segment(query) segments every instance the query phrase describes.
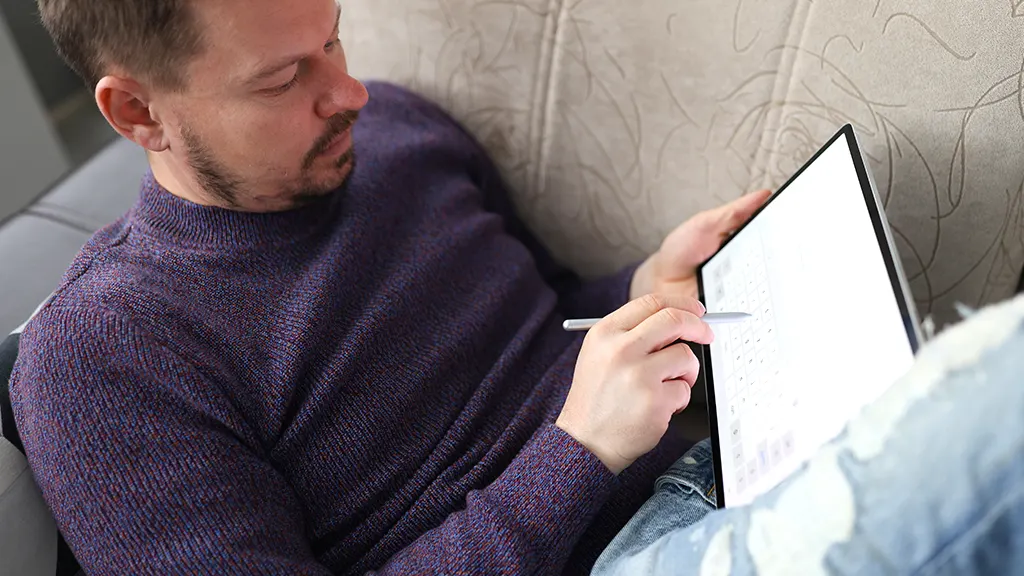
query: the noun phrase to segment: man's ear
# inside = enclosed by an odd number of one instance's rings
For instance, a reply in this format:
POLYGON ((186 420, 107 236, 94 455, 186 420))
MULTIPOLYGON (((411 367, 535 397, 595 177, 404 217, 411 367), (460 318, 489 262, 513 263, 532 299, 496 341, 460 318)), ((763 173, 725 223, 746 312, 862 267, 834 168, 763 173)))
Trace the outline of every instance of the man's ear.
POLYGON ((162 152, 169 147, 165 126, 156 118, 150 106, 150 98, 147 90, 136 81, 129 78, 114 76, 106 76, 98 82, 95 93, 96 103, 108 122, 119 134, 152 152, 162 152))

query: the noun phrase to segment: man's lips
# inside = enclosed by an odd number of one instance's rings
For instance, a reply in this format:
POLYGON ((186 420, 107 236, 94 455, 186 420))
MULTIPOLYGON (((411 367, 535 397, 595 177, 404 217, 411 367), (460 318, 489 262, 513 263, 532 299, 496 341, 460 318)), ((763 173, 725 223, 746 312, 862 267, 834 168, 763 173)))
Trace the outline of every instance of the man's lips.
POLYGON ((319 157, 325 157, 338 158, 352 149, 352 136, 354 125, 359 116, 358 111, 349 111, 333 116, 327 123, 325 134, 331 134, 330 139, 325 142, 324 138, 319 138, 315 145, 304 158, 302 164, 302 171, 310 170, 319 157))
POLYGON ((322 153, 323 156, 334 157, 346 151, 351 145, 351 127, 338 135, 332 140, 329 143, 322 153))

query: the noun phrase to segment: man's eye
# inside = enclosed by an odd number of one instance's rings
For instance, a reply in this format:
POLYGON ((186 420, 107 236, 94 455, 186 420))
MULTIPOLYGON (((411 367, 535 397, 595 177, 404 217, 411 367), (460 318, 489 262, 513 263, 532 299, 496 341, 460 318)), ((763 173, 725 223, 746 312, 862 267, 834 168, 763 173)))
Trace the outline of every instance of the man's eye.
POLYGON ((336 48, 340 42, 339 37, 335 35, 335 38, 324 45, 325 52, 330 52, 336 48))
POLYGON ((283 85, 265 90, 266 93, 272 95, 278 95, 282 94, 286 92, 295 86, 298 82, 298 75, 296 74, 289 82, 283 85))

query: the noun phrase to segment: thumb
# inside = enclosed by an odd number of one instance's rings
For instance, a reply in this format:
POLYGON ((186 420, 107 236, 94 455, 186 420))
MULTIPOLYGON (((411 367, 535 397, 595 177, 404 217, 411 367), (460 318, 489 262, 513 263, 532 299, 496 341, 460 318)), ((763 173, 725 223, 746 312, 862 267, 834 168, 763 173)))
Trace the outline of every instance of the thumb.
POLYGON ((728 233, 733 231, 743 225, 768 199, 771 195, 771 190, 765 189, 746 194, 722 207, 723 211, 720 223, 723 232, 728 233))

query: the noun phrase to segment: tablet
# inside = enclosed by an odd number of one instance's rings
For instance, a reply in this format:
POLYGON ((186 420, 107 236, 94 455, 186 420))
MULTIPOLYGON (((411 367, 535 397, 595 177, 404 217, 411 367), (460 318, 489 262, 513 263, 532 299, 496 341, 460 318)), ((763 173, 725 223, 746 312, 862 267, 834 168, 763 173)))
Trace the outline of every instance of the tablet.
POLYGON ((879 197, 866 166, 852 126, 847 124, 821 148, 721 249, 698 269, 699 296, 710 312, 748 312, 754 317, 741 323, 715 326, 716 341, 702 349, 719 508, 743 505, 777 485, 810 458, 818 448, 835 437, 861 408, 873 401, 910 369, 921 338, 918 320, 879 197))

